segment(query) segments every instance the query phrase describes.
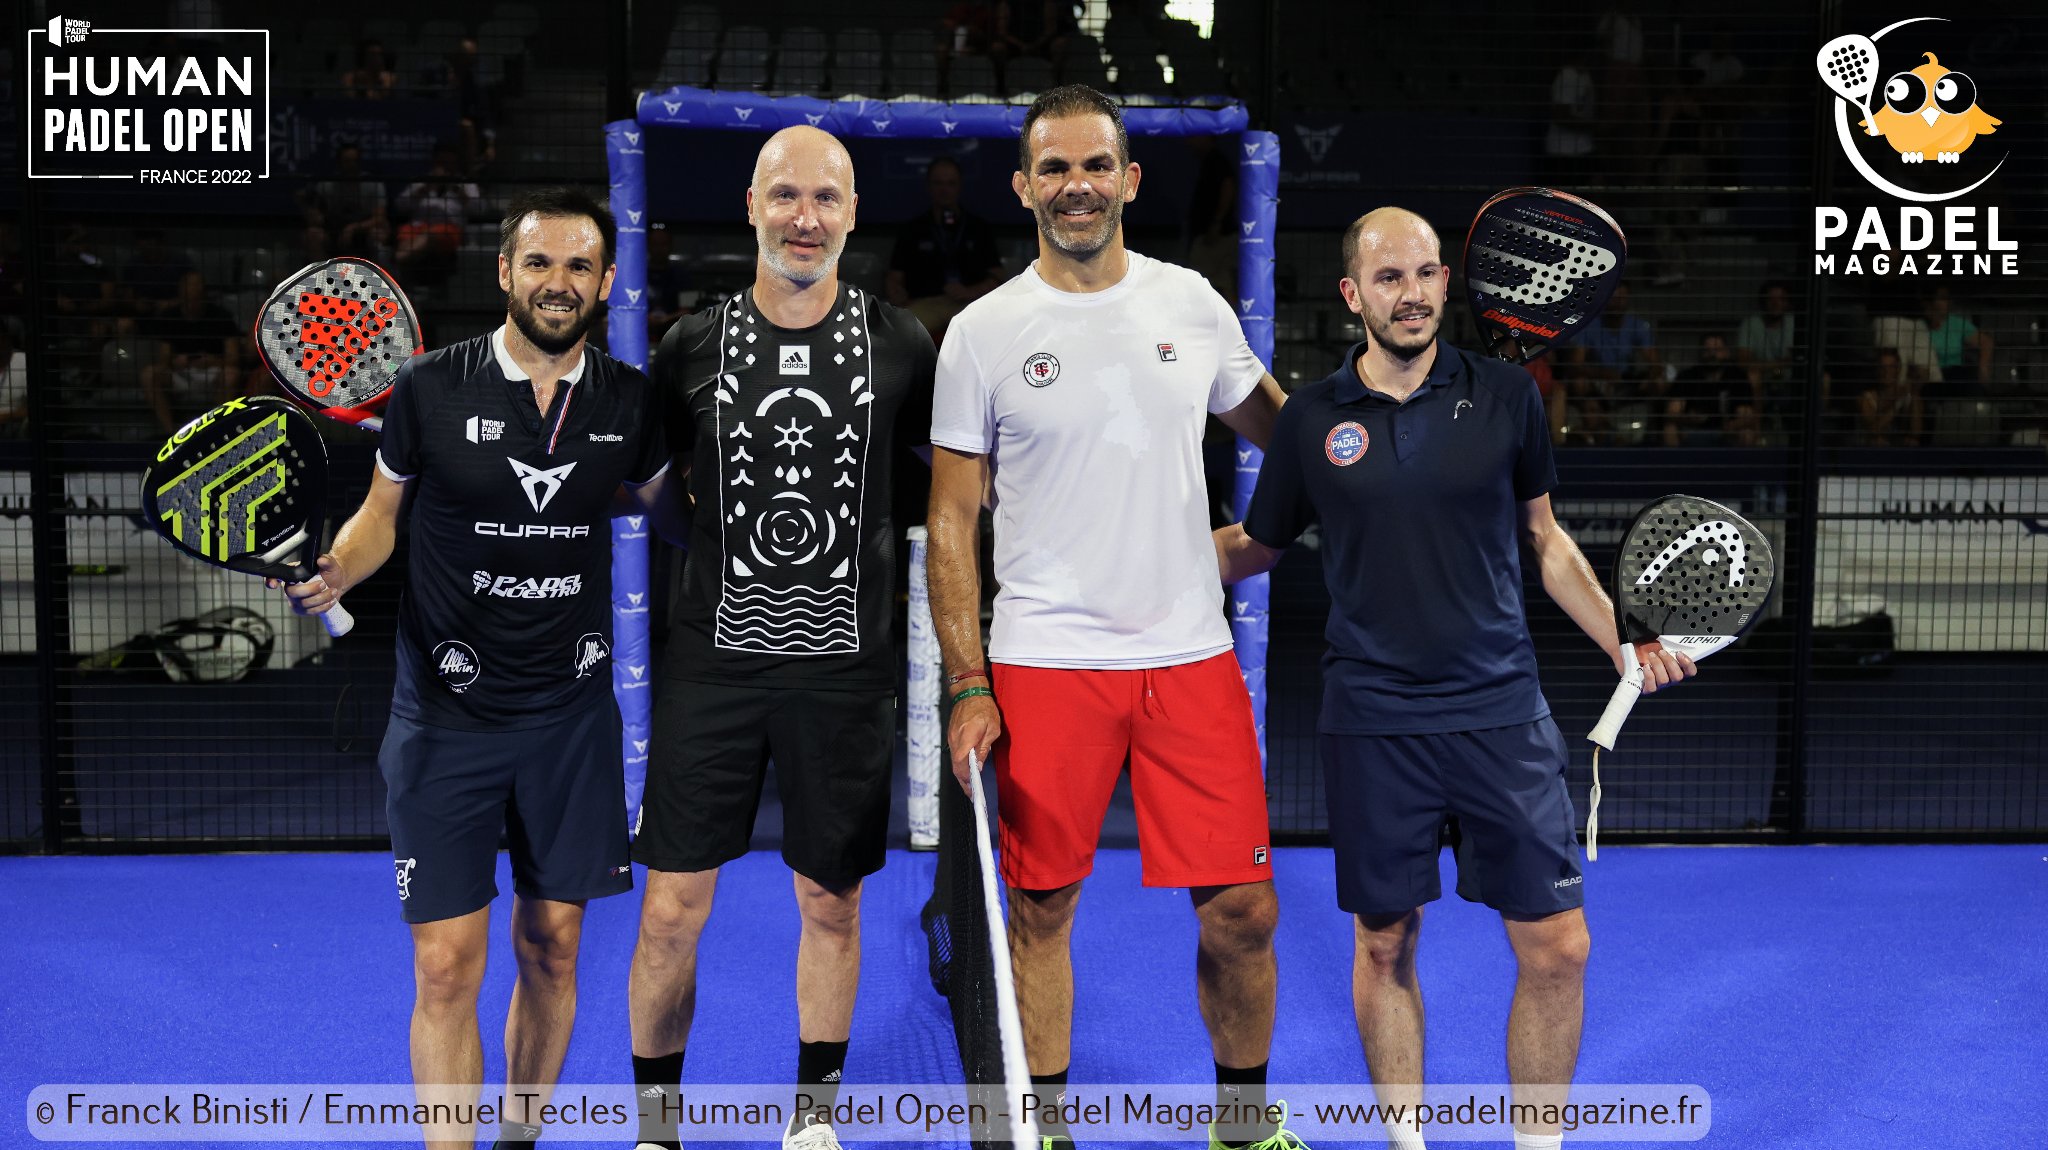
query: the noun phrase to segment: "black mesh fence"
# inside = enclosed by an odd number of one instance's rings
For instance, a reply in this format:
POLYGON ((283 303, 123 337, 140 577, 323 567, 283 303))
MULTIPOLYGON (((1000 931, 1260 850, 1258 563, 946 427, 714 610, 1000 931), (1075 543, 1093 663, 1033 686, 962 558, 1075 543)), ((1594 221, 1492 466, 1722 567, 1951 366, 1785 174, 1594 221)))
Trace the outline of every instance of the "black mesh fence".
MULTIPOLYGON (((2048 685, 2047 343, 2042 342, 2048 17, 1996 3, 1926 21, 1918 8, 1737 3, 1694 13, 1568 3, 1502 45, 1484 6, 1309 5, 1282 0, 1056 6, 887 4, 633 5, 630 10, 604 4, 567 16, 513 0, 453 0, 395 14, 276 14, 249 0, 214 5, 229 27, 271 28, 270 177, 233 190, 9 180, 0 185, 0 321, 8 341, 0 425, 0 835, 14 847, 373 841, 383 830, 373 758, 390 686, 390 604, 357 611, 366 632, 336 645, 277 611, 273 596, 173 559, 135 517, 134 476, 166 431, 222 395, 266 387, 242 335, 278 277, 328 254, 370 256, 392 268, 419 306, 430 347, 489 330, 504 314, 495 274, 496 221, 512 195, 543 180, 604 187, 607 87, 658 90, 680 83, 815 96, 1019 101, 1059 80, 1092 81, 1135 103, 1241 98, 1282 143, 1274 373, 1291 388, 1334 371, 1359 328, 1337 294, 1340 230, 1365 208, 1398 202, 1436 222, 1452 264, 1472 213, 1497 188, 1539 182, 1583 193, 1613 212, 1631 237, 1630 276, 1595 337, 1539 367, 1559 456, 1555 511, 1602 573, 1633 509, 1675 489, 1727 502, 1774 536, 1785 575, 1773 617, 1676 695, 1644 704, 1604 772, 1612 831, 1670 836, 2039 834, 2048 721, 2034 702, 2048 685), (273 631, 267 662, 236 683, 174 683, 150 637, 230 606, 264 614, 273 631), (1824 42, 1874 36, 1878 81, 1866 112, 1834 97, 1814 65, 1824 42), (28 375, 37 379, 37 423, 25 426, 28 375)), ((650 165, 655 327, 750 279, 754 253, 741 196, 757 138, 681 132, 650 165)), ((861 217, 842 266, 854 283, 887 292, 898 238, 929 213, 927 165, 943 154, 960 168, 963 208, 990 220, 1006 274, 1030 261, 1036 237, 1008 185, 1014 153, 996 141, 857 143, 861 217)), ((1272 814, 1278 833, 1314 837, 1324 830, 1315 734, 1324 593, 1315 550, 1302 545, 1275 572, 1269 678, 1272 814)), ((1132 247, 1232 280, 1234 203, 1227 144, 1137 139, 1146 179, 1126 218, 1132 247)), ((1527 596, 1548 696, 1575 744, 1612 686, 1613 669, 1532 583, 1527 596)), ((2 171, 23 175, 25 57, 10 51, 2 171)), ((369 437, 336 432, 337 514, 352 508, 369 474, 369 437)), ((115 1, 93 18, 106 27, 167 27, 173 5, 115 1)), ((60 12, 31 2, 9 43, 60 12)), ((1470 344, 1470 321, 1454 299, 1449 338, 1470 344)))

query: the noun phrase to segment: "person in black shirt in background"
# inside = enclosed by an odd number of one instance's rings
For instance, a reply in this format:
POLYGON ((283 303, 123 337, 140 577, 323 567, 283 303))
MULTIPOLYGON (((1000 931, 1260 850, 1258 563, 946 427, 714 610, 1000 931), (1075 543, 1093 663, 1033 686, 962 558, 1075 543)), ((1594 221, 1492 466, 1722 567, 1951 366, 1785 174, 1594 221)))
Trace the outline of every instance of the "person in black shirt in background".
MULTIPOLYGON (((320 614, 390 558, 403 501, 411 494, 407 588, 397 628, 398 672, 389 729, 380 752, 402 918, 412 926, 416 987, 410 1050, 421 1103, 472 1103, 484 1069, 475 1008, 485 968, 497 842, 508 833, 515 889, 511 930, 518 972, 506 1027, 509 1112, 500 1124, 500 1146, 537 1140, 537 1113, 562 1066, 575 1015, 577 956, 585 901, 631 889, 619 719, 610 676, 610 517, 627 502, 655 503, 669 459, 647 377, 584 342, 612 283, 616 227, 607 208, 582 192, 549 188, 516 203, 502 224, 497 279, 507 294, 508 321, 493 333, 411 358, 396 375, 370 493, 317 563, 318 577, 286 589, 297 612, 320 614), (521 1089, 535 1092, 530 1109, 513 1103, 521 1089)), ((467 1127, 428 1126, 428 1146, 471 1148, 467 1127)))
POLYGON ((642 1102, 641 1146, 674 1150, 680 1137, 673 1113, 696 996, 697 949, 721 867, 746 852, 772 754, 784 815, 783 857, 792 870, 803 929, 797 957, 798 1081, 816 1109, 794 1112, 783 1145, 798 1150, 838 1150, 829 1115, 845 1061, 860 968, 860 901, 863 879, 884 865, 895 733, 894 552, 890 483, 895 423, 928 436, 936 350, 914 316, 840 280, 836 269, 858 206, 851 159, 836 138, 813 127, 793 127, 771 136, 759 154, 746 200, 759 251, 753 285, 675 323, 661 345, 655 368, 677 472, 656 518, 665 538, 688 537, 688 554, 655 708, 653 747, 635 859, 649 867, 631 976, 632 1062, 642 1102), (693 506, 687 528, 679 524, 684 474, 693 506))
POLYGON ((928 213, 906 224, 898 236, 886 281, 887 300, 895 306, 909 309, 931 334, 934 343, 942 342, 947 325, 967 304, 993 290, 1007 278, 998 253, 993 228, 986 222, 961 208, 962 174, 959 164, 948 156, 933 158, 927 169, 927 188, 931 203, 928 213))

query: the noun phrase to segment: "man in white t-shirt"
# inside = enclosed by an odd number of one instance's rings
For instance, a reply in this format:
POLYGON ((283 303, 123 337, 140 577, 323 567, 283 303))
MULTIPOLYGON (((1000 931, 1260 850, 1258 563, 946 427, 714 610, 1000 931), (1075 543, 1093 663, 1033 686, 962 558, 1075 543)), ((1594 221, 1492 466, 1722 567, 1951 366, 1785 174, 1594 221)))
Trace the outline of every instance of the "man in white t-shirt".
MULTIPOLYGON (((1027 113, 1014 189, 1039 222, 1039 258, 1028 270, 967 307, 952 323, 939 358, 932 433, 934 474, 929 517, 931 598, 953 705, 948 735, 955 775, 966 784, 969 752, 996 762, 1003 875, 1010 888, 1009 932, 1032 1081, 1063 1090, 1069 1065, 1073 993, 1069 941, 1081 881, 1088 873, 1114 785, 1129 756, 1145 885, 1189 888, 1200 923, 1199 1004, 1210 1034, 1224 1120, 1212 1128, 1212 1145, 1298 1146, 1263 1098, 1277 980, 1271 940, 1276 918, 1263 783, 1248 695, 1233 653, 1208 519, 1200 441, 1209 413, 1263 447, 1284 396, 1250 350, 1230 306, 1197 273, 1126 251, 1120 221, 1140 182, 1117 104, 1087 86, 1067 85, 1042 94, 1027 113), (998 595, 986 664, 979 629, 978 515, 987 491, 993 508, 998 595)), ((1063 1124, 1044 1122, 1050 1141, 1072 1141, 1063 1124)))

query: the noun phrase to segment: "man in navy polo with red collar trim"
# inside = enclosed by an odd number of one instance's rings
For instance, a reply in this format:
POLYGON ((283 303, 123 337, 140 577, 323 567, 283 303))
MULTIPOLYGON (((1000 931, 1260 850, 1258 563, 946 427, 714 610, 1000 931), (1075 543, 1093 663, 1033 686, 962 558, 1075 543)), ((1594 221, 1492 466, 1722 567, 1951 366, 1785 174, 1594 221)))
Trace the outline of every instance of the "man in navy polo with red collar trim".
MULTIPOLYGON (((1437 236, 1421 216, 1383 207, 1355 221, 1344 234, 1342 296, 1369 332, 1331 377, 1294 392, 1280 414, 1246 521, 1215 533, 1225 584, 1270 569, 1302 531, 1320 522, 1325 575, 1331 592, 1320 736, 1340 907, 1355 916, 1354 1003, 1368 1067, 1384 1105, 1417 1104, 1424 1079, 1422 1000, 1413 964, 1423 905, 1440 897, 1437 862, 1441 828, 1454 816, 1460 827, 1458 894, 1499 910, 1520 968, 1508 1028, 1508 1070, 1519 1103, 1562 1105, 1576 1065, 1588 944, 1573 811, 1563 778, 1568 754, 1542 693, 1524 612, 1519 542, 1536 558, 1544 589, 1620 667, 1611 604, 1580 551, 1553 518, 1549 495, 1557 481, 1541 396, 1527 370, 1437 342, 1449 279, 1437 236)), ((1693 674, 1691 661, 1643 646, 1646 691, 1693 674)), ((1517 1148, 1558 1146, 1558 1126, 1517 1126, 1517 1148)), ((1387 1129, 1396 1150, 1423 1147, 1417 1127, 1406 1123, 1387 1129)))

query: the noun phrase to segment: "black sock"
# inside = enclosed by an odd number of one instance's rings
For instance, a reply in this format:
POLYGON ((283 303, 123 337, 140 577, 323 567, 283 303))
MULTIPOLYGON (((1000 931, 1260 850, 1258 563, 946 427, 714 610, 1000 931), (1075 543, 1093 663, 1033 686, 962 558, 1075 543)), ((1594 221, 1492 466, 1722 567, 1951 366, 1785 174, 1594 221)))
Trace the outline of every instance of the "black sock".
POLYGON ((638 1141, 662 1146, 667 1150, 679 1150, 679 1085, 684 1053, 680 1050, 672 1054, 651 1057, 631 1056, 640 1112, 638 1141))
POLYGON ((1060 1137, 1072 1142, 1072 1135, 1063 1115, 1058 1108, 1063 1107, 1066 1100, 1066 1089, 1070 1067, 1051 1074, 1033 1074, 1030 1079, 1034 1087, 1051 1089, 1039 1089, 1032 1091, 1042 1099, 1050 1097, 1056 1103, 1050 1116, 1046 1116, 1047 1104, 1041 1101, 1039 1112, 1039 1130, 1042 1137, 1060 1137))
POLYGON ((529 1146, 537 1142, 542 1132, 542 1126, 529 1124, 503 1119, 500 1123, 497 1137, 493 1145, 494 1149, 529 1146))
POLYGON ((793 1106, 790 1130, 801 1129, 805 1115, 814 1116, 817 1121, 829 1123, 831 1109, 836 1103, 848 1046, 847 1041, 829 1042, 800 1042, 798 1062, 799 1092, 808 1104, 793 1106))
POLYGON ((1277 1131, 1277 1125, 1267 1113, 1266 1091, 1268 1062, 1249 1068, 1231 1068, 1216 1064, 1217 1102, 1222 1119, 1215 1123, 1216 1139, 1231 1150, 1271 1137, 1277 1131))

